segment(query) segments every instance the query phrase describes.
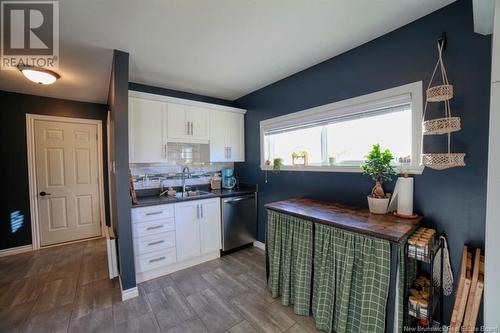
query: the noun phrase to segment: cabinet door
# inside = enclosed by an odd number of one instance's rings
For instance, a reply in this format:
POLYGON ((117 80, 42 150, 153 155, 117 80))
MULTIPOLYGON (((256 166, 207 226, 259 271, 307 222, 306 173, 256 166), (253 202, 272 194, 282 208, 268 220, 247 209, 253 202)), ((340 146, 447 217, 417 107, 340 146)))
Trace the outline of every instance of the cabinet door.
POLYGON ((229 160, 235 162, 242 162, 245 160, 244 155, 244 115, 236 113, 228 112, 226 125, 228 128, 228 141, 229 151, 228 149, 229 160))
POLYGON ((220 199, 216 199, 206 200, 200 204, 201 208, 200 230, 201 238, 201 253, 204 254, 220 250, 221 248, 221 222, 220 203, 220 199))
POLYGON ((205 141, 209 140, 209 120, 210 110, 208 109, 192 106, 187 106, 187 118, 190 123, 191 128, 190 131, 190 135, 192 139, 205 141))
POLYGON ((167 119, 168 137, 170 139, 186 139, 192 136, 189 135, 190 131, 188 127, 187 111, 186 106, 179 104, 172 103, 168 103, 168 115, 167 119))
POLYGON ((226 123, 227 118, 226 116, 227 112, 212 110, 210 120, 210 162, 225 162, 228 160, 227 151, 227 144, 228 134, 227 136, 228 127, 226 123))
POLYGON ((164 130, 165 114, 165 103, 157 101, 134 98, 129 98, 129 161, 132 163, 142 163, 161 162, 166 160, 166 143, 164 130))
POLYGON ((180 261, 186 260, 200 255, 201 248, 200 247, 200 226, 198 216, 198 201, 191 202, 188 202, 175 204, 176 243, 177 255, 177 260, 180 261))

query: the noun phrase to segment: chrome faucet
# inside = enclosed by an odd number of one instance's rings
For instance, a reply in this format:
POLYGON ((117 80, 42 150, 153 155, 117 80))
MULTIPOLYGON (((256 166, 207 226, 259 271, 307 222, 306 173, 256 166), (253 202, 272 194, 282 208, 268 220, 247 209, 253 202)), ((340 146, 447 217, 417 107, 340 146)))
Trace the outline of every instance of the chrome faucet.
POLYGON ((186 184, 186 169, 187 171, 187 177, 190 177, 190 170, 188 166, 185 166, 182 170, 182 188, 183 196, 186 191, 186 187, 187 189, 185 182, 186 184))

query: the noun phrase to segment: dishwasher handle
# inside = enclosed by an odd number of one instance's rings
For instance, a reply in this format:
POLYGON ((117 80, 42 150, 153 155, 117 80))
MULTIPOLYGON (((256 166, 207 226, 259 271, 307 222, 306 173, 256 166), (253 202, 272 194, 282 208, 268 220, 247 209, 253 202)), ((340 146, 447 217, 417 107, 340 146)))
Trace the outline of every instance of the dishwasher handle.
POLYGON ((231 203, 241 201, 243 200, 254 199, 256 195, 252 194, 251 195, 241 196, 230 198, 224 199, 223 202, 226 203, 231 203))

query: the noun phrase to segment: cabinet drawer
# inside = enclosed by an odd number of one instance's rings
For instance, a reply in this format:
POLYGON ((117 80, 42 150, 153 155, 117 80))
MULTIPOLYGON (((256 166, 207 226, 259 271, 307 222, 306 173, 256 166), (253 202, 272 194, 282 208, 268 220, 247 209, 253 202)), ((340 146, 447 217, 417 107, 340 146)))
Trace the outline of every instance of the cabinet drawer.
POLYGON ((147 236, 155 235, 161 233, 175 230, 175 222, 173 218, 169 218, 162 220, 145 222, 141 223, 135 223, 133 226, 133 238, 139 238, 147 236))
POLYGON ((163 233, 151 236, 139 238, 134 239, 135 255, 141 255, 147 253, 153 252, 159 250, 175 247, 175 231, 170 231, 172 232, 163 233))
POLYGON ((135 223, 150 221, 159 220, 172 217, 174 216, 174 210, 173 205, 170 205, 159 205, 147 207, 137 208, 132 208, 132 222, 135 223))
POLYGON ((139 273, 158 268, 172 264, 176 262, 176 253, 175 248, 170 248, 168 249, 160 250, 155 252, 144 254, 145 255, 136 256, 136 272, 139 273))

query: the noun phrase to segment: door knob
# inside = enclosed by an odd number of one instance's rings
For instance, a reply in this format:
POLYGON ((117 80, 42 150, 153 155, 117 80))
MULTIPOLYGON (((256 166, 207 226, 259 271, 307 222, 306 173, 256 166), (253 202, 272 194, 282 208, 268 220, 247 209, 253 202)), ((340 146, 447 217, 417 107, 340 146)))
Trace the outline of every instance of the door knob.
POLYGON ((44 191, 42 191, 38 194, 41 196, 51 195, 51 193, 48 193, 44 191))

